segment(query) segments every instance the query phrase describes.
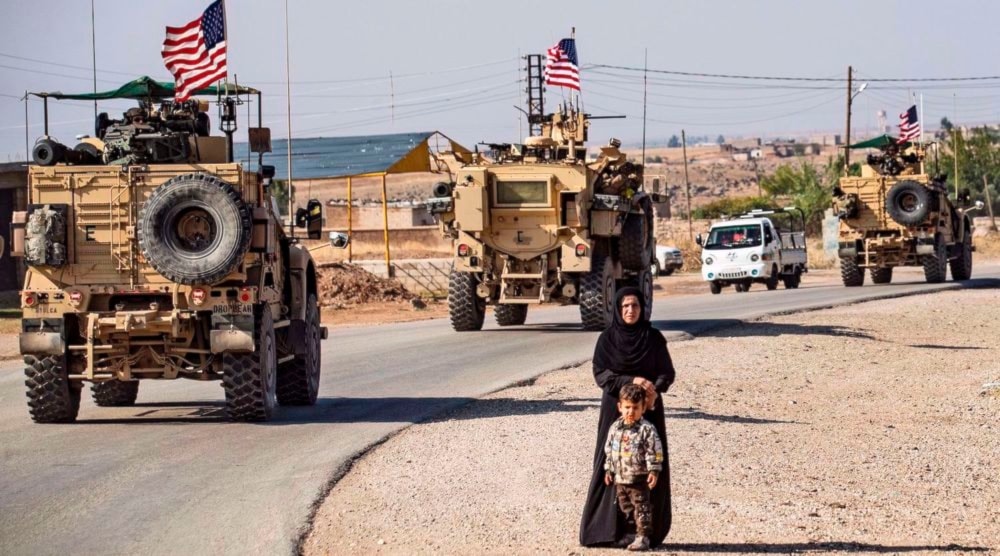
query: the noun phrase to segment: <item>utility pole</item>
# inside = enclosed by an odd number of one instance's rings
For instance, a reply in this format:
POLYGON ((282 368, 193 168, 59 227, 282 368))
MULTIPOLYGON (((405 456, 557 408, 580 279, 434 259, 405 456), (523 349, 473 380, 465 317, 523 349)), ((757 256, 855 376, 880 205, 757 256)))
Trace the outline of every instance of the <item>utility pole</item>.
POLYGON ((850 161, 851 127, 851 108, 853 91, 852 88, 852 66, 849 66, 847 76, 847 100, 846 111, 847 113, 846 120, 844 169, 845 175, 849 175, 850 161))
POLYGON ((686 137, 685 130, 682 129, 682 153, 684 161, 684 170, 686 189, 687 215, 689 230, 689 241, 694 242, 691 208, 691 199, 690 184, 688 172, 688 160, 686 154, 686 137))

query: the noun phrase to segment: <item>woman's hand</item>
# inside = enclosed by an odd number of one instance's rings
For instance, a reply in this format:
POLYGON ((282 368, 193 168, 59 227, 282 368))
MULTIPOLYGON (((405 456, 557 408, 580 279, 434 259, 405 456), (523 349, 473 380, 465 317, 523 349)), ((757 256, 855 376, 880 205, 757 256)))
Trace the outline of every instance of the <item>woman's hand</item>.
POLYGON ((654 383, 642 377, 635 377, 632 382, 644 389, 646 396, 646 409, 648 410, 654 407, 658 393, 656 391, 654 383))

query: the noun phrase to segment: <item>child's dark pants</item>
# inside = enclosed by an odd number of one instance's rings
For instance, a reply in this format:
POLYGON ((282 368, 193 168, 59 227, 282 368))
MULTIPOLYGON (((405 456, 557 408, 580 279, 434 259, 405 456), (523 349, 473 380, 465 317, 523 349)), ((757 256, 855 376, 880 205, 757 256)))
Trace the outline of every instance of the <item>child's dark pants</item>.
POLYGON ((651 513, 650 490, 644 477, 634 484, 616 484, 617 499, 619 507, 626 516, 630 516, 635 520, 638 536, 649 536, 651 532, 651 513))

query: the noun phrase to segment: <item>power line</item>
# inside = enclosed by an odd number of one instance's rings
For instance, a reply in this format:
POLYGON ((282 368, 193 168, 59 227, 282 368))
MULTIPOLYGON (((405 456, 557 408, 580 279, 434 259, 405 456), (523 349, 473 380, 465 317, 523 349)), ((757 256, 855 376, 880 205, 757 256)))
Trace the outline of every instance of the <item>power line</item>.
MULTIPOLYGON (((833 77, 776 76, 705 73, 699 72, 688 72, 672 70, 657 70, 649 69, 650 73, 696 77, 753 80, 782 81, 827 82, 841 83, 846 82, 847 78, 833 77)), ((956 82, 994 80, 1000 80, 1000 76, 971 76, 967 77, 938 77, 916 78, 866 78, 867 81, 880 82, 956 82)), ((642 72, 644 68, 601 64, 594 64, 587 67, 615 69, 634 72, 642 72)))

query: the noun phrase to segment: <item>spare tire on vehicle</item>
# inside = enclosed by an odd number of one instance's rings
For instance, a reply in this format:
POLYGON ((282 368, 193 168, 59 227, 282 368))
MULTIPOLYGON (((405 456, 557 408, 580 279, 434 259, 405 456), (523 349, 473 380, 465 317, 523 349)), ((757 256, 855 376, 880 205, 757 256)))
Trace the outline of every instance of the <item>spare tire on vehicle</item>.
POLYGON ((174 177, 155 189, 144 205, 139 217, 137 236, 143 256, 154 269, 169 280, 183 284, 211 284, 219 281, 236 269, 249 248, 252 223, 250 212, 236 188, 215 176, 196 173, 174 177))
POLYGON ((886 211, 895 222, 906 226, 918 224, 924 220, 929 215, 931 197, 928 188, 916 182, 907 180, 895 184, 886 195, 886 211))

